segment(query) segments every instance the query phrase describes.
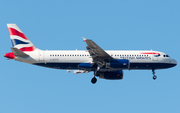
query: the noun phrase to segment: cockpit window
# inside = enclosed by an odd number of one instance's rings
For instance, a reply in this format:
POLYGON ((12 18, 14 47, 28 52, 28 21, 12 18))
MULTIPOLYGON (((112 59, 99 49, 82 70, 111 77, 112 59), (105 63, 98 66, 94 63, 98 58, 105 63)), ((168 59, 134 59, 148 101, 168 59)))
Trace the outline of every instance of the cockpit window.
POLYGON ((169 57, 169 55, 162 55, 165 57, 169 57))

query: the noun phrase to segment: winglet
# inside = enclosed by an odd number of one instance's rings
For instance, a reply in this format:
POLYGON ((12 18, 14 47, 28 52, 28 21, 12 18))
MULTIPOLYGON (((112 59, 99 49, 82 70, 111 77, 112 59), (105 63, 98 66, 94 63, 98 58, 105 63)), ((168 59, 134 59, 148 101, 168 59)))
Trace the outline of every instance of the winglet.
POLYGON ((87 39, 83 37, 81 38, 83 38, 83 42, 85 42, 87 39))

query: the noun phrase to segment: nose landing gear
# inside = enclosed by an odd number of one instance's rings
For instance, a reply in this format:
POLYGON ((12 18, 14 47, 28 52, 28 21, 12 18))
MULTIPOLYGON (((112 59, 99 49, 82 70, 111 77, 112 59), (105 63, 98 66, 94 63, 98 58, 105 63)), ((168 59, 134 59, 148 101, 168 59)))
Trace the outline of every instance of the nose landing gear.
POLYGON ((155 75, 154 74, 153 79, 156 80, 157 76, 155 75))
POLYGON ((156 70, 152 69, 153 75, 153 79, 156 80, 157 78, 156 74, 155 76, 155 71, 156 70))

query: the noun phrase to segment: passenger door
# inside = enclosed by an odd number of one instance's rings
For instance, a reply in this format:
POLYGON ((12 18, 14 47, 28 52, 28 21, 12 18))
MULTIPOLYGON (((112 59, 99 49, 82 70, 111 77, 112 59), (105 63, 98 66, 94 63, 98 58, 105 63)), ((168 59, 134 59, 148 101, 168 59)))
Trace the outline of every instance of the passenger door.
POLYGON ((44 51, 39 51, 39 61, 44 61, 44 51))
POLYGON ((153 56, 153 61, 158 61, 158 59, 157 55, 153 55, 152 58, 153 56))

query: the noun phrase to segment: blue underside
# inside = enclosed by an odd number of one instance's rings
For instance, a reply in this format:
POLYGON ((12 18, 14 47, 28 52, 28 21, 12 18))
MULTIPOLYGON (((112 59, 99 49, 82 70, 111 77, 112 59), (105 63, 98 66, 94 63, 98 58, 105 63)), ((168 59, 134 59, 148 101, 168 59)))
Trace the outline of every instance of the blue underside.
MULTIPOLYGON (((170 68, 176 66, 176 64, 164 63, 130 63, 130 69, 161 69, 170 68)), ((33 65, 36 65, 50 68, 63 69, 80 69, 78 65, 81 63, 36 63, 33 65)), ((95 67, 97 66, 94 66, 93 65, 92 70, 97 68, 95 67)), ((118 67, 116 68, 120 68, 122 67, 118 67)), ((124 68, 122 69, 126 69, 128 68, 124 68)))

